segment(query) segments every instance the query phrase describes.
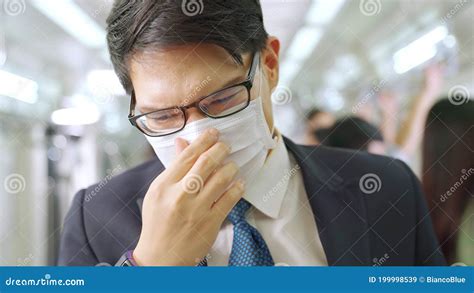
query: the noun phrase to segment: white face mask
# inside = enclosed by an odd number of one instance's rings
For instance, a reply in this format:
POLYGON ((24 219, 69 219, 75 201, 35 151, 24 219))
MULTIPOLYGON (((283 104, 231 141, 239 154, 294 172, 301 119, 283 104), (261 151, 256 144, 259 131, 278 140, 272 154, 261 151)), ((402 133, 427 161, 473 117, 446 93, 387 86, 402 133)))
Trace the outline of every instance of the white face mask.
POLYGON ((251 101, 248 107, 237 113, 224 118, 216 119, 207 117, 197 121, 187 124, 183 130, 177 133, 162 137, 146 137, 164 166, 167 167, 177 158, 175 147, 175 138, 179 137, 184 139, 190 143, 209 128, 216 128, 220 134, 218 139, 231 147, 231 153, 223 163, 233 161, 241 168, 237 178, 242 178, 248 185, 264 164, 268 151, 277 145, 269 129, 264 116, 262 101, 261 97, 251 101))

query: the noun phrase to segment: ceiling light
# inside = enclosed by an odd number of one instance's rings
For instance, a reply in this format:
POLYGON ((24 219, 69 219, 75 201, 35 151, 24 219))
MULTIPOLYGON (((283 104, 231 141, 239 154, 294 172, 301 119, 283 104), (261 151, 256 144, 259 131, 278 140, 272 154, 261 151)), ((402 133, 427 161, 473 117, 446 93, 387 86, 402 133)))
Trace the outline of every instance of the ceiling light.
POLYGON ((340 10, 345 2, 345 0, 315 0, 312 4, 306 16, 306 22, 310 24, 325 25, 331 22, 331 21, 336 15, 340 10))
POLYGON ((300 28, 295 36, 288 50, 287 57, 294 60, 302 61, 308 58, 314 50, 320 39, 323 33, 321 29, 316 27, 307 27, 300 28))
POLYGON ((105 31, 90 17, 75 3, 71 0, 63 0, 59 1, 55 0, 32 0, 32 5, 36 7, 40 11, 67 32, 86 46, 94 48, 103 47, 105 44, 105 31))
POLYGON ((9 72, 0 70, 0 95, 7 96, 25 102, 33 104, 37 101, 38 97, 38 85, 35 81, 13 74, 9 72))
POLYGON ((76 125, 86 125, 93 124, 99 121, 100 117, 100 113, 97 108, 93 105, 83 105, 85 106, 67 108, 59 109, 55 111, 51 114, 51 118, 52 122, 58 125, 65 125, 69 126, 76 125))
POLYGON ((433 30, 396 52, 393 57, 394 67, 395 72, 401 74, 406 72, 433 58, 437 54, 436 44, 444 39, 448 34, 448 29, 444 26, 439 26, 433 30))

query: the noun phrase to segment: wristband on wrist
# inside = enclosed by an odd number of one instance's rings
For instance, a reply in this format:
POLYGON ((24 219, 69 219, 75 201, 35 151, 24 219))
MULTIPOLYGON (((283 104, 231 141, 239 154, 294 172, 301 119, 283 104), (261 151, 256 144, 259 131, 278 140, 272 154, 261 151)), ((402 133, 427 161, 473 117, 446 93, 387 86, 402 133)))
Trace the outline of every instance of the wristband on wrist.
POLYGON ((129 250, 121 256, 121 257, 116 264, 116 266, 123 266, 121 267, 130 266, 138 266, 133 257, 133 250, 129 250))

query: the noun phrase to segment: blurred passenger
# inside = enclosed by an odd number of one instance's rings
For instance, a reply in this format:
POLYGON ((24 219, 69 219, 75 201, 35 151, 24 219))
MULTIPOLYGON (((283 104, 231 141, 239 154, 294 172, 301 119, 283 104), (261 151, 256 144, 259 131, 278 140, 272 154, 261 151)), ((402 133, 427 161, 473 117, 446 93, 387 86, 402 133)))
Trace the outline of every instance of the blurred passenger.
POLYGON ((407 159, 407 163, 414 157, 415 153, 419 148, 421 144, 423 129, 430 107, 435 103, 436 99, 440 95, 443 83, 443 68, 439 65, 435 64, 428 68, 425 73, 425 84, 420 94, 416 96, 405 120, 401 124, 397 135, 396 144, 407 159))
POLYGON ((309 145, 315 145, 320 144, 320 140, 317 139, 319 138, 313 134, 321 130, 329 128, 335 123, 335 117, 330 113, 317 108, 314 108, 308 112, 307 117, 307 123, 305 139, 304 144, 309 145))
POLYGON ((383 137, 379 129, 370 123, 358 117, 350 116, 337 120, 331 128, 325 130, 324 132, 320 131, 319 136, 323 145, 335 147, 353 149, 365 151, 375 154, 385 155, 386 149, 383 137))
POLYGON ((423 185, 426 197, 431 209, 431 215, 441 248, 449 264, 460 262, 470 265, 474 265, 474 217, 474 174, 474 105, 473 101, 460 105, 454 105, 447 99, 443 99, 435 104, 430 110, 427 118, 423 144, 423 185))
POLYGON ((380 109, 381 115, 380 132, 381 130, 384 140, 387 144, 394 145, 396 141, 397 134, 398 128, 398 124, 400 109, 400 104, 395 93, 391 92, 385 89, 378 97, 377 101, 380 109))

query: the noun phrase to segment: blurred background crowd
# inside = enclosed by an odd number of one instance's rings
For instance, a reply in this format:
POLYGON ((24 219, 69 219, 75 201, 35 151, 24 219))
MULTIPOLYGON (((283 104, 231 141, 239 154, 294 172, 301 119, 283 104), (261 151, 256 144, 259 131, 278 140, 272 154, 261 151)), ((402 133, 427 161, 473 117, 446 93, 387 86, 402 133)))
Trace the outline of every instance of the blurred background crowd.
MULTIPOLYGON (((280 82, 272 97, 277 129, 297 143, 355 149, 402 159, 416 172, 422 184, 438 238, 449 263, 474 265, 474 101, 474 0, 261 0, 267 32, 281 39, 280 82)), ((98 181, 106 183, 112 177, 155 156, 144 138, 126 121, 129 101, 112 69, 105 43, 105 21, 113 0, 2 0, 0 8, 0 207, 0 265, 43 265, 55 263, 62 220, 76 191, 98 181)))

